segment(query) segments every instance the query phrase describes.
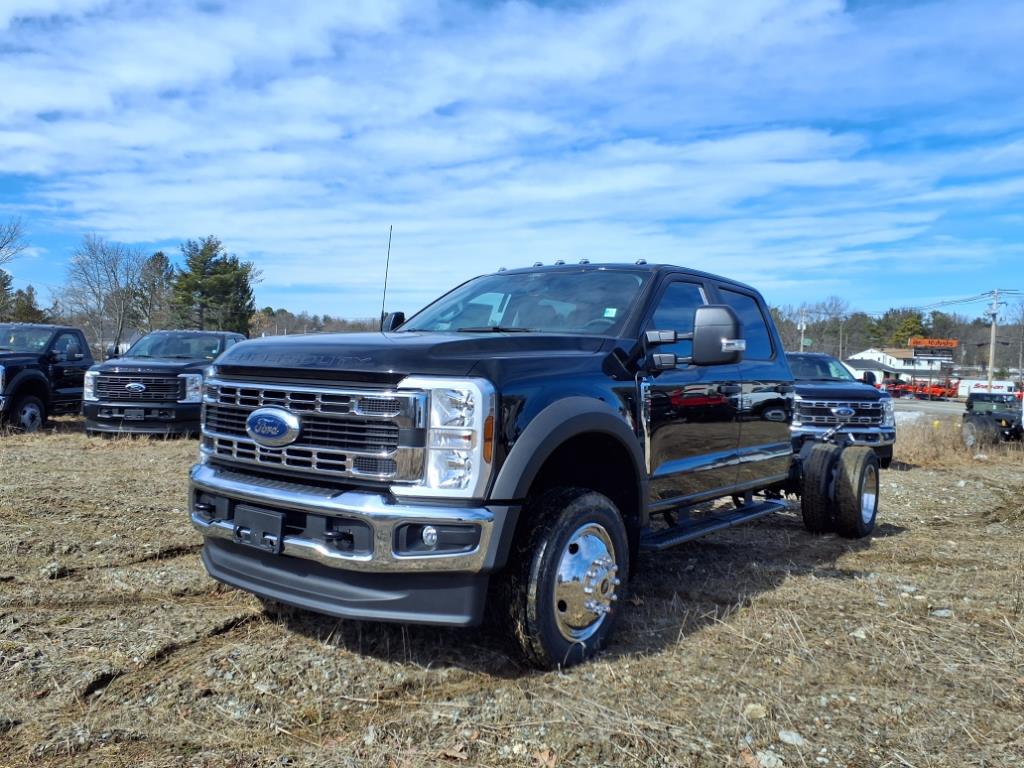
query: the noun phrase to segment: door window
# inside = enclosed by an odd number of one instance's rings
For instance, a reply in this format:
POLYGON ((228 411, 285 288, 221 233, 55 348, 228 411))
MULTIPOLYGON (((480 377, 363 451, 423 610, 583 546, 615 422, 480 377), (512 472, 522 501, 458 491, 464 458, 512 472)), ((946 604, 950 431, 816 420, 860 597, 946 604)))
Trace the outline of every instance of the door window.
POLYGON ((62 355, 66 360, 70 360, 72 355, 82 354, 82 350, 77 335, 70 333, 61 333, 54 342, 53 351, 62 355))
MULTIPOLYGON (((702 287, 696 283, 680 281, 672 281, 666 288, 655 310, 648 330, 673 330, 680 334, 693 333, 695 309, 706 303, 702 287)), ((692 355, 692 340, 682 340, 672 345, 660 345, 657 352, 671 352, 680 357, 688 357, 692 355)))
POLYGON ((767 324, 757 301, 752 296, 723 288, 720 292, 724 303, 730 306, 736 313, 742 325, 744 338, 746 342, 746 349, 743 358, 753 360, 770 360, 773 356, 773 346, 767 324))

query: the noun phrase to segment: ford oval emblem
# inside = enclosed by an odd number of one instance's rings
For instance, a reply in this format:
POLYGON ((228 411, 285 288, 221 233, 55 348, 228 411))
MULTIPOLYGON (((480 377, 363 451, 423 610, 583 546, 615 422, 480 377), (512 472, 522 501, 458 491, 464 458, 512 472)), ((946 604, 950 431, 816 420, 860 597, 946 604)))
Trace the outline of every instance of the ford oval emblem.
POLYGON ((830 410, 837 418, 848 419, 852 417, 856 414, 856 410, 853 408, 845 406, 833 408, 830 410))
POLYGON ((274 408, 260 408, 252 412, 246 420, 246 433, 258 444, 269 447, 281 447, 291 444, 298 438, 301 428, 301 423, 298 416, 282 409, 274 408))
POLYGON ((138 394, 146 391, 146 386, 139 382, 133 382, 125 385, 126 390, 132 393, 138 394))

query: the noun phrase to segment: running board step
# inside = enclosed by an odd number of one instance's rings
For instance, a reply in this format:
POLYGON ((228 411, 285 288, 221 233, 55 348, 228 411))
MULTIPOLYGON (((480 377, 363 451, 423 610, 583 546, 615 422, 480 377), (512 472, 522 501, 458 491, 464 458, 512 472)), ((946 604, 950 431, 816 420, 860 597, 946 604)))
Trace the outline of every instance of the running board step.
POLYGON ((652 533, 645 533, 641 539, 640 546, 642 551, 658 551, 690 541, 705 535, 779 511, 785 510, 788 506, 784 500, 767 500, 737 509, 704 517, 696 521, 684 521, 673 527, 652 533))

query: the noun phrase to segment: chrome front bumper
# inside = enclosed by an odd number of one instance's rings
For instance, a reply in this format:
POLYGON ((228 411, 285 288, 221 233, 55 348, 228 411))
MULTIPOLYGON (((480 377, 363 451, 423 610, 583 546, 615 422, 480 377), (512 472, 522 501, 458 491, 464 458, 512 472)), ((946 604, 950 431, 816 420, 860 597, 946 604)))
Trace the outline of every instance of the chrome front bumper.
MULTIPOLYGON (((849 438, 852 444, 873 447, 882 447, 894 445, 896 438, 896 427, 891 427, 850 425, 842 429, 843 435, 849 438)), ((832 426, 806 425, 791 426, 791 436, 795 446, 808 438, 816 439, 832 429, 832 426)))
POLYGON ((244 475, 205 464, 196 464, 191 471, 190 513, 193 526, 205 537, 237 541, 235 527, 231 519, 209 519, 195 510, 194 502, 198 492, 278 510, 290 510, 329 517, 354 518, 366 524, 372 530, 372 551, 368 553, 353 553, 341 551, 324 541, 289 535, 283 536, 280 556, 305 559, 335 568, 366 572, 481 572, 489 562, 487 555, 496 535, 495 513, 487 508, 451 507, 388 503, 383 495, 370 492, 338 492, 319 487, 244 475), (395 551, 396 527, 409 524, 430 525, 474 525, 480 530, 478 545, 472 550, 449 553, 426 553, 406 554, 395 551))

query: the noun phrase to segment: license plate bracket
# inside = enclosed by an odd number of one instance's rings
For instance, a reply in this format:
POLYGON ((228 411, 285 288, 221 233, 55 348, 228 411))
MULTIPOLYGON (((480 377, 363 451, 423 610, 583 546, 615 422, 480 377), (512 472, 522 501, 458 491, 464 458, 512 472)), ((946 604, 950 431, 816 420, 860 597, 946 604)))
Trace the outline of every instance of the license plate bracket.
POLYGON ((140 421, 145 419, 145 409, 141 408, 126 408, 123 412, 123 418, 126 420, 140 421))
POLYGON ((284 514, 260 509, 246 505, 237 505, 234 512, 234 522, 233 537, 236 542, 274 554, 280 554, 283 547, 284 514))

